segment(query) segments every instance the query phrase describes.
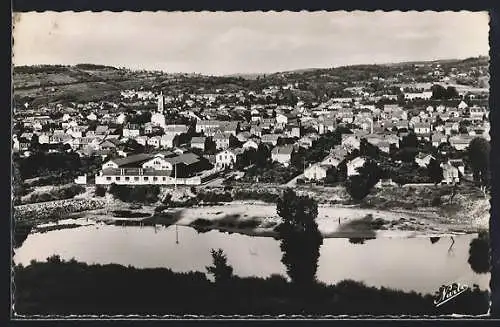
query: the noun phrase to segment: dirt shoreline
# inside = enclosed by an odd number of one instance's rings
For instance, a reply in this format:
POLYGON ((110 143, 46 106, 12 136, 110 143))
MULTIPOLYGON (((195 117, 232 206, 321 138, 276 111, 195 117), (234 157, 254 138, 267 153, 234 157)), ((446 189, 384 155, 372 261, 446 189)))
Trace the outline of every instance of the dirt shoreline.
MULTIPOLYGON (((34 225, 62 218, 81 217, 87 220, 112 224, 132 224, 173 225, 196 227, 201 232, 212 230, 231 233, 238 233, 251 236, 276 237, 274 229, 280 222, 280 218, 277 214, 275 204, 256 200, 236 200, 231 202, 189 207, 169 208, 160 213, 155 212, 157 205, 143 205, 133 210, 130 205, 108 196, 102 198, 89 197, 31 204, 15 207, 16 221, 24 221, 18 217, 23 213, 28 222, 31 218, 34 225), (114 216, 113 212, 125 210, 134 213, 150 214, 146 217, 130 219, 114 216), (241 224, 252 220, 256 221, 256 227, 237 227, 241 224), (208 221, 205 226, 196 226, 195 221, 200 219, 208 221), (58 217, 57 213, 63 212, 63 216, 58 217)), ((402 208, 380 209, 362 207, 358 205, 326 204, 319 204, 317 221, 319 230, 325 238, 362 238, 385 237, 422 237, 456 235, 474 233, 489 227, 483 218, 479 223, 471 223, 455 218, 444 217, 440 213, 440 208, 427 207, 410 210, 402 208), (379 224, 374 228, 370 224, 359 224, 368 216, 379 224)))

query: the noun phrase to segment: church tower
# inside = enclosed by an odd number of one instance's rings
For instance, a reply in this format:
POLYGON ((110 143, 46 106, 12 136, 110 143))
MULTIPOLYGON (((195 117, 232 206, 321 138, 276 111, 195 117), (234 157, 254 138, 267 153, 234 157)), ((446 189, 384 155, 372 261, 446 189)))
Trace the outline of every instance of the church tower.
POLYGON ((162 90, 158 98, 157 109, 158 113, 163 114, 164 114, 164 107, 165 99, 163 95, 162 90))

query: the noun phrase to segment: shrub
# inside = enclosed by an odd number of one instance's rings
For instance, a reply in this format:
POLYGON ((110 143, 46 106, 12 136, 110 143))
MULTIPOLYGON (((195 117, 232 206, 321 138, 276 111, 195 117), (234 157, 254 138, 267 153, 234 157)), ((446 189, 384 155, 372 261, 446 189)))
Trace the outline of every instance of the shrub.
POLYGON ((108 192, 116 198, 124 202, 154 203, 158 201, 158 197, 160 193, 160 188, 156 185, 148 185, 128 186, 112 184, 108 192))
POLYGON ((432 201, 431 205, 434 206, 440 206, 442 204, 441 197, 439 196, 435 196, 432 200, 432 201))
POLYGON ((197 198, 200 201, 211 203, 226 202, 230 202, 233 200, 230 192, 225 191, 224 193, 210 191, 206 192, 202 192, 198 193, 197 198))
POLYGON ((232 193, 234 194, 233 195, 234 199, 243 200, 260 200, 265 202, 274 203, 275 203, 279 195, 277 194, 266 191, 244 190, 237 190, 232 193))
POLYGON ((95 190, 95 195, 99 197, 104 197, 106 193, 107 188, 101 185, 96 185, 95 190))

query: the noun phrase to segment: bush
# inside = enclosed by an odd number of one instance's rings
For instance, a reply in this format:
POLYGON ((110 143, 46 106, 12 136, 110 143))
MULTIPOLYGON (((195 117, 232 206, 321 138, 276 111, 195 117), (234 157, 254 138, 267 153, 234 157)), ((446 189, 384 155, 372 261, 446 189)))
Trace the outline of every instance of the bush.
POLYGON ((201 192, 197 194, 197 199, 200 201, 211 203, 226 202, 231 202, 233 199, 230 192, 225 191, 224 193, 210 191, 206 192, 201 192))
POLYGON ((157 202, 160 192, 160 187, 157 185, 148 185, 128 186, 112 184, 108 191, 116 198, 124 202, 130 202, 149 203, 153 203, 157 202))
POLYGON ((441 197, 439 196, 435 196, 432 201, 431 205, 434 206, 440 206, 442 204, 441 197))
POLYGON ((279 196, 278 194, 273 193, 263 190, 265 191, 245 190, 237 190, 233 192, 233 197, 234 199, 243 200, 260 200, 265 202, 274 203, 275 203, 279 196))
POLYGON ((48 192, 40 193, 35 193, 30 195, 27 202, 32 203, 52 201, 68 199, 72 198, 77 195, 84 192, 85 188, 80 185, 69 185, 57 188, 56 188, 48 192))
POLYGON ((104 197, 106 193, 107 190, 106 187, 105 187, 101 185, 96 185, 95 190, 95 195, 99 197, 104 197))

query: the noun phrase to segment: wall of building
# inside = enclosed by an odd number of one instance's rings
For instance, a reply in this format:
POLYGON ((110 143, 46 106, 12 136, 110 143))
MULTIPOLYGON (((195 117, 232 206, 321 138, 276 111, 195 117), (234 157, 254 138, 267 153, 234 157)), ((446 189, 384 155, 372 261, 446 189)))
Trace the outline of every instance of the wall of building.
POLYGON ((201 185, 201 177, 197 176, 189 178, 176 178, 168 176, 141 176, 133 175, 135 176, 115 175, 117 176, 109 175, 95 175, 95 183, 99 185, 108 185, 112 184, 123 185, 172 185, 176 184, 181 185, 201 185))

